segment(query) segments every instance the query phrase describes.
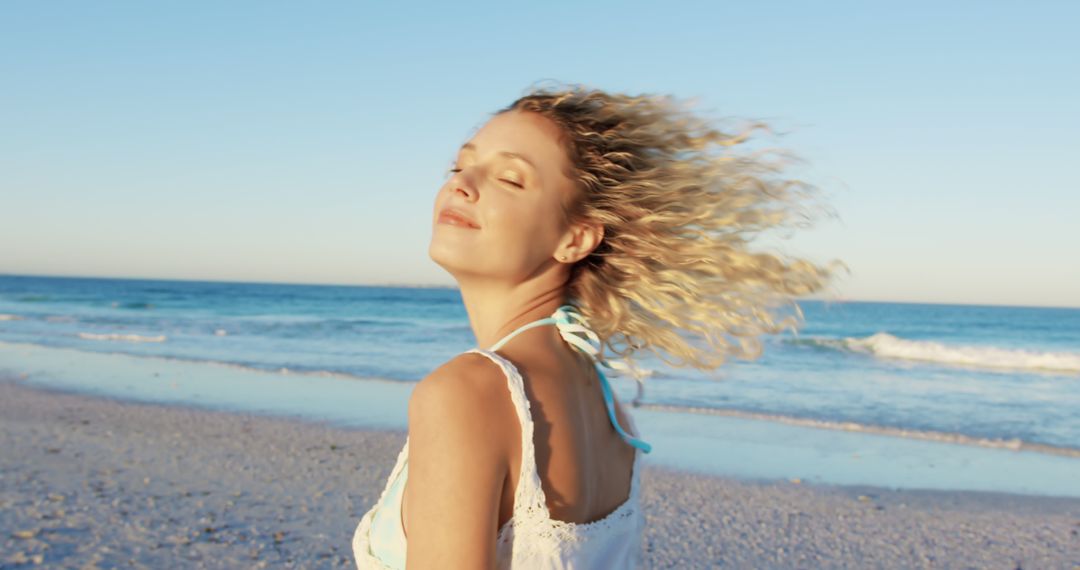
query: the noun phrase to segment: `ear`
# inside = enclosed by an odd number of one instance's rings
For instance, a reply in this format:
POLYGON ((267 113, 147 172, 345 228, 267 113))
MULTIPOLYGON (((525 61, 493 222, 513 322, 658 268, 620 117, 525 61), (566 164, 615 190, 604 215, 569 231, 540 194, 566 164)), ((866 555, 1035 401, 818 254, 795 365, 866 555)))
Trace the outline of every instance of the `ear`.
POLYGON ((603 224, 592 222, 583 221, 571 224, 555 252, 556 259, 560 262, 572 264, 588 256, 601 242, 604 236, 603 224))

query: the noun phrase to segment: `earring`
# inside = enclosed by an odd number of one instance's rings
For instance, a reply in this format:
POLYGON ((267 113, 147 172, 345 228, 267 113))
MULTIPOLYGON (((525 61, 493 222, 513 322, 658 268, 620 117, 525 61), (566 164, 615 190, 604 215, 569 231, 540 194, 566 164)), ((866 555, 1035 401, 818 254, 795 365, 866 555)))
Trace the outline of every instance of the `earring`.
POLYGON ((561 261, 566 261, 566 256, 564 255, 559 255, 558 258, 561 261))

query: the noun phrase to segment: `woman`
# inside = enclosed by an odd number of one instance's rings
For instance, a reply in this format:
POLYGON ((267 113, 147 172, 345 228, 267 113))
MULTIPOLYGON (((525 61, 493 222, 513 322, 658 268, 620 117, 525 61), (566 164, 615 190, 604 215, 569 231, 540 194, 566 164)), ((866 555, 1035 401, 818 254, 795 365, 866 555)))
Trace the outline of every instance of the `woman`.
POLYGON ((361 519, 352 540, 358 568, 623 568, 639 564, 644 517, 640 502, 640 456, 650 450, 624 409, 615 401, 601 368, 617 366, 601 356, 606 349, 627 358, 646 347, 671 364, 715 369, 730 355, 754 358, 761 351, 757 336, 795 325, 802 312, 778 322, 765 309, 776 301, 815 291, 823 287, 829 272, 804 260, 782 261, 775 256, 747 251, 745 233, 782 224, 790 215, 800 183, 772 178, 777 165, 727 152, 747 135, 726 135, 663 97, 629 96, 570 86, 533 91, 495 114, 462 148, 435 202, 430 257, 456 278, 479 347, 452 358, 416 385, 409 402, 409 435, 377 504, 361 519))

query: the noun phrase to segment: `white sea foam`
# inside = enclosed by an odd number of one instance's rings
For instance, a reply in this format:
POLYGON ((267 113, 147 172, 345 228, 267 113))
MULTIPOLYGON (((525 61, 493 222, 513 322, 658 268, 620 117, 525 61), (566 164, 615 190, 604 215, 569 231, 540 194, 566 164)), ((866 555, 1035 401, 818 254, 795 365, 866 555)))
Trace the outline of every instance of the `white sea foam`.
POLYGON ((920 341, 903 339, 884 332, 863 338, 827 339, 812 339, 811 344, 849 351, 870 354, 876 357, 967 366, 988 369, 1035 370, 1072 373, 1080 373, 1080 353, 1037 351, 978 346, 952 345, 931 341, 920 341))
POLYGON ((135 342, 163 342, 167 340, 166 335, 150 336, 145 336, 133 334, 119 334, 115 333, 103 334, 98 334, 81 332, 77 334, 81 338, 91 340, 116 341, 135 342))

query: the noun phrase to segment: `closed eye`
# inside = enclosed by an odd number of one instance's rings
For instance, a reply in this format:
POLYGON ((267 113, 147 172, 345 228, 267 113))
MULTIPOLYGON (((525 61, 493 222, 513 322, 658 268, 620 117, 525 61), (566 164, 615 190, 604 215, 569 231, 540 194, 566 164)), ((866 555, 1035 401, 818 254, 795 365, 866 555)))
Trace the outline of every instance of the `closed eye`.
MULTIPOLYGON (((499 181, 504 182, 515 187, 520 189, 524 189, 523 184, 510 179, 500 178, 499 181)), ((448 169, 448 174, 455 174, 461 172, 463 169, 455 165, 453 168, 448 169)))

